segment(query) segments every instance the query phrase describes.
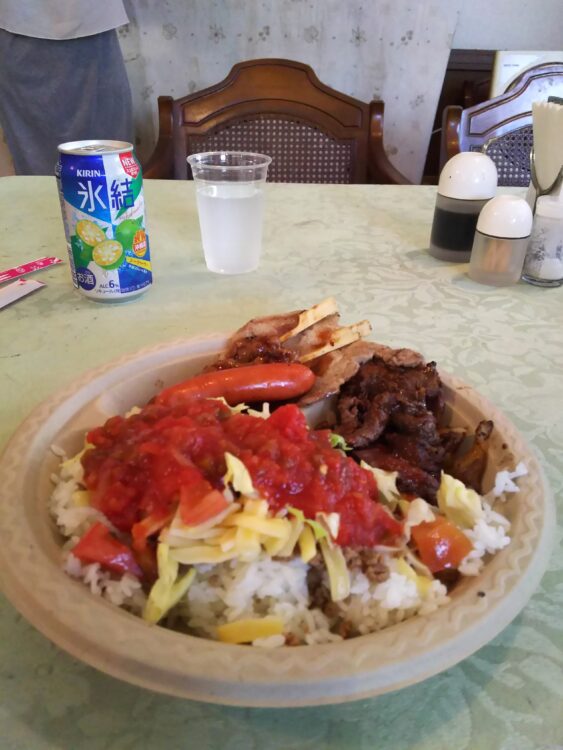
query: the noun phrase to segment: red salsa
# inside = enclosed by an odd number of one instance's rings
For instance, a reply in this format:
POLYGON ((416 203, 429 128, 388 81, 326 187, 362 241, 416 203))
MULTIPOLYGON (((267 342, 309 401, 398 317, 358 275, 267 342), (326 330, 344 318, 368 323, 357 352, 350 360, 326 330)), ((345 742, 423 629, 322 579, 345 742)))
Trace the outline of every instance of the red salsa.
POLYGON ((337 542, 343 546, 369 546, 393 542, 401 534, 402 526, 378 501, 378 490, 374 476, 330 445, 330 433, 325 430, 308 430, 302 411, 292 404, 278 408, 267 420, 243 414, 231 414, 230 409, 217 400, 198 399, 171 406, 151 404, 129 418, 114 417, 88 434, 88 442, 95 446, 84 454, 85 484, 92 496, 92 504, 105 514, 117 528, 127 532, 142 521, 147 528, 157 529, 171 518, 181 500, 193 497, 194 509, 204 494, 222 490, 226 467, 224 453, 228 452, 238 457, 248 469, 255 488, 268 502, 274 513, 288 505, 301 509, 306 517, 313 518, 318 511, 340 513, 340 526, 337 542))

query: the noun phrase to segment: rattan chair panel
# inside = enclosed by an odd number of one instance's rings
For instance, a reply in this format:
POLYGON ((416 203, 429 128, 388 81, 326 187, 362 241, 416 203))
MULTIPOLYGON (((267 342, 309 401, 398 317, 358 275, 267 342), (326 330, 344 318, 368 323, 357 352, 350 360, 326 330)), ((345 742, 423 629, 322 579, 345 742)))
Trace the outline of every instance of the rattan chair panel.
POLYGON ((217 129, 205 135, 192 135, 187 137, 187 155, 204 151, 235 150, 263 153, 273 157, 268 173, 268 180, 274 182, 331 183, 352 183, 351 165, 353 160, 353 145, 349 142, 333 138, 308 123, 291 119, 262 116, 258 119, 250 119, 239 120, 217 129))
POLYGON ((534 102, 544 101, 551 97, 563 97, 563 63, 548 62, 529 68, 514 80, 506 92, 494 98, 465 109, 459 106, 447 106, 443 113, 441 147, 441 165, 460 152, 485 150, 497 165, 499 186, 525 186, 529 184, 530 174, 530 157, 532 146, 532 108, 534 102))
POLYGON ((530 182, 530 156, 533 144, 533 133, 532 126, 525 126, 493 139, 487 143, 483 150, 495 163, 498 175, 498 184, 502 186, 514 186, 527 187, 530 182))

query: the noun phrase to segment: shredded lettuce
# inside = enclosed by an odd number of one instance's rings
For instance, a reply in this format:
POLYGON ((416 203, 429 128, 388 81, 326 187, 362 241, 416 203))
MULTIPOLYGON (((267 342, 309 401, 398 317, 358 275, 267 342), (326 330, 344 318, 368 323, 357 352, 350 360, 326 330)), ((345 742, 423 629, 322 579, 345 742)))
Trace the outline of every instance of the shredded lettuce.
POLYGON ((416 584, 419 595, 424 598, 430 593, 433 580, 434 580, 432 576, 429 577, 417 574, 413 567, 403 558, 398 558, 394 561, 394 565, 396 572, 412 581, 416 584))
POLYGON ((339 449, 343 451, 351 451, 352 447, 348 445, 343 437, 335 433, 331 433, 329 438, 331 446, 335 448, 339 449))
POLYGON ((291 506, 287 506, 287 511, 295 517, 299 521, 309 526, 313 532, 316 541, 329 538, 329 531, 319 522, 305 517, 304 513, 299 509, 291 506))
MULTIPOLYGON (((289 519, 290 529, 290 533, 282 547, 278 550, 277 555, 281 557, 289 557, 293 554, 294 550, 304 526, 302 521, 294 517, 294 518, 289 519)), ((276 519, 282 523, 287 523, 287 520, 281 519, 276 519)))
POLYGON ((323 556, 329 579, 330 588, 332 601, 340 601, 346 598, 350 593, 350 578, 343 553, 340 547, 329 545, 327 538, 320 541, 321 552, 323 556))
POLYGON ((416 498, 409 503, 409 505, 406 516, 406 521, 409 527, 416 526, 424 522, 433 522, 435 519, 435 515, 430 505, 423 498, 416 498))
POLYGON ((61 468, 63 478, 67 478, 73 474, 77 469, 82 473, 81 460, 85 453, 95 446, 86 441, 82 450, 73 456, 62 461, 61 468))
POLYGON ((365 469, 371 472, 375 478, 380 496, 381 500, 394 511, 401 498, 401 494, 397 488, 396 483, 398 476, 398 472, 393 472, 387 471, 371 466, 364 461, 361 461, 360 466, 365 469))
POLYGON ((437 495, 438 506, 440 510, 446 517, 450 521, 461 529, 471 529, 485 515, 479 494, 466 486, 459 480, 443 472, 437 495))
POLYGON ((268 402, 264 402, 260 411, 256 410, 244 405, 246 413, 250 416, 258 418, 267 419, 270 417, 270 405, 268 402))
POLYGON ((291 506, 287 506, 287 510, 289 514, 293 515, 298 520, 304 523, 307 519, 305 517, 304 513, 299 509, 291 506))
POLYGON ((304 525, 298 540, 302 562, 307 563, 314 558, 317 552, 316 541, 312 530, 310 526, 304 525))
POLYGON ((158 578, 152 587, 143 611, 143 620, 154 624, 158 622, 175 606, 188 590, 196 574, 195 568, 191 568, 187 573, 182 576, 178 577, 179 563, 170 557, 170 546, 164 543, 159 543, 157 551, 158 578))
POLYGON ((336 539, 339 533, 340 521, 340 514, 335 512, 331 513, 318 512, 316 515, 317 522, 328 532, 329 538, 336 539))
POLYGON ((250 474, 241 460, 232 454, 225 452, 225 459, 227 467, 227 471, 223 479, 225 485, 229 484, 233 487, 235 491, 246 497, 256 497, 258 494, 254 488, 250 474))
POLYGON ((238 404, 234 406, 229 405, 225 398, 221 396, 217 396, 219 397, 214 397, 209 400, 216 400, 220 402, 230 410, 231 414, 237 414, 246 411, 248 407, 244 404, 238 404))

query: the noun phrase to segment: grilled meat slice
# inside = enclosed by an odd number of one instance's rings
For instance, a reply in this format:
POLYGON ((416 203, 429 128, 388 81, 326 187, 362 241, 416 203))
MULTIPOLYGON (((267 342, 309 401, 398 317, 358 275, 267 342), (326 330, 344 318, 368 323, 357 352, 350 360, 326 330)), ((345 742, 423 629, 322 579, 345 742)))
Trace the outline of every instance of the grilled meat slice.
POLYGON ((374 355, 383 362, 388 365, 395 367, 401 367, 412 368, 424 365, 424 360, 421 354, 413 350, 406 348, 395 349, 381 344, 373 344, 374 350, 374 355))
POLYGON ((330 341, 332 335, 338 327, 340 315, 336 313, 326 317, 310 326, 299 333, 284 341, 284 347, 295 353, 296 358, 299 359, 308 353, 321 347, 330 341))
POLYGON ((356 377, 349 382, 343 390, 368 399, 381 392, 393 392, 397 397, 398 401, 405 403, 416 401, 422 401, 437 417, 443 408, 442 385, 434 362, 407 367, 394 364, 390 360, 386 362, 376 355, 373 359, 362 366, 356 377))
POLYGON ((391 392, 383 392, 373 396, 370 400, 363 399, 357 396, 342 396, 339 400, 337 406, 340 418, 340 424, 337 432, 342 435, 348 444, 356 448, 366 447, 380 438, 388 424, 392 411, 397 403, 397 397, 391 392))
POLYGON ((299 318, 300 311, 295 311, 286 314, 257 318, 251 320, 233 334, 228 341, 218 360, 211 364, 207 369, 210 370, 225 369, 247 365, 276 362, 291 362, 297 359, 296 353, 281 345, 280 338, 283 334, 289 331, 296 325, 299 318))
POLYGON ((248 322, 229 339, 226 346, 219 359, 207 369, 223 369, 254 364, 277 362, 296 362, 303 356, 321 347, 330 341, 331 337, 338 328, 339 314, 329 315, 309 326, 304 330, 289 338, 283 337, 294 328, 299 318, 300 311, 287 314, 254 319, 248 322))
POLYGON ((357 455, 372 465, 387 470, 399 472, 398 488, 405 493, 418 495, 433 501, 437 490, 445 453, 437 426, 437 418, 443 409, 442 386, 434 363, 424 364, 420 357, 393 354, 391 350, 384 353, 385 360, 376 354, 373 359, 361 365, 356 375, 342 386, 336 407, 339 423, 335 430, 357 451, 357 455), (397 362, 410 362, 408 367, 397 362))
POLYGON ((435 368, 435 363, 410 367, 401 367, 387 364, 377 357, 361 366, 357 374, 342 386, 337 406, 340 425, 338 430, 353 447, 361 448, 378 439, 388 426, 400 432, 417 433, 424 429, 427 439, 437 440, 436 417, 443 407, 441 391, 441 382, 435 368))
POLYGON ((370 342, 360 340, 347 346, 324 355, 312 363, 312 368, 316 376, 316 380, 309 392, 302 397, 298 403, 299 406, 307 406, 337 393, 342 385, 353 377, 359 369, 360 365, 372 358, 380 345, 370 342))
POLYGON ((430 502, 435 503, 436 495, 439 485, 439 479, 411 463, 405 459, 393 454, 389 448, 381 444, 377 444, 366 449, 355 452, 356 456, 370 465, 391 472, 398 471, 397 488, 401 493, 423 498, 430 502))
POLYGON ((355 375, 360 365, 353 359, 346 356, 346 349, 331 352, 322 356, 313 364, 312 368, 316 375, 316 380, 309 392, 298 401, 298 405, 302 407, 312 404, 337 393, 341 385, 355 375))
POLYGON ((391 416, 389 422, 389 428, 384 438, 384 442, 392 451, 396 455, 421 468, 433 476, 439 479, 445 456, 445 452, 437 427, 436 419, 431 411, 427 410, 423 403, 411 402, 401 402, 391 416))
MULTIPOLYGON (((358 342, 371 331, 371 324, 366 320, 344 326, 339 325, 340 316, 334 298, 328 298, 308 309, 282 314, 252 319, 233 334, 220 356, 207 370, 223 369, 261 363, 298 361, 309 364, 313 369, 323 356, 358 342)), ((352 361, 346 365, 344 377, 349 378, 357 371, 357 365, 352 361)), ((371 351, 369 355, 354 355, 353 359, 364 361, 373 355, 371 351)), ((326 389, 319 389, 318 400, 326 395, 326 389)), ((322 367, 326 368, 332 360, 328 360, 322 367)))
POLYGON ((394 455, 407 461, 407 462, 420 468, 435 478, 439 481, 444 456, 443 449, 440 443, 425 439, 422 435, 413 434, 407 435, 394 432, 387 432, 384 437, 384 443, 391 451, 394 455))
POLYGON ((226 347, 227 353, 231 346, 241 339, 252 338, 256 336, 266 338, 279 338, 285 333, 294 328, 298 321, 301 310, 286 313, 252 319, 234 333, 229 340, 226 347))

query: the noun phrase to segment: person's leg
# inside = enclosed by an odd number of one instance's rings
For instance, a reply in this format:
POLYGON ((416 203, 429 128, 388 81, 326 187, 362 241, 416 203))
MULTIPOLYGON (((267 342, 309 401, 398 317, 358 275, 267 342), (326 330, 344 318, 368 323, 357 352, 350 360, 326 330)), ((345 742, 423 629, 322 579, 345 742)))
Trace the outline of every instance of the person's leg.
POLYGON ((112 31, 73 40, 54 41, 15 35, 0 29, 0 119, 14 162, 16 174, 52 174, 57 156, 57 145, 66 141, 89 139, 132 140, 133 134, 131 93, 116 33, 112 31))

